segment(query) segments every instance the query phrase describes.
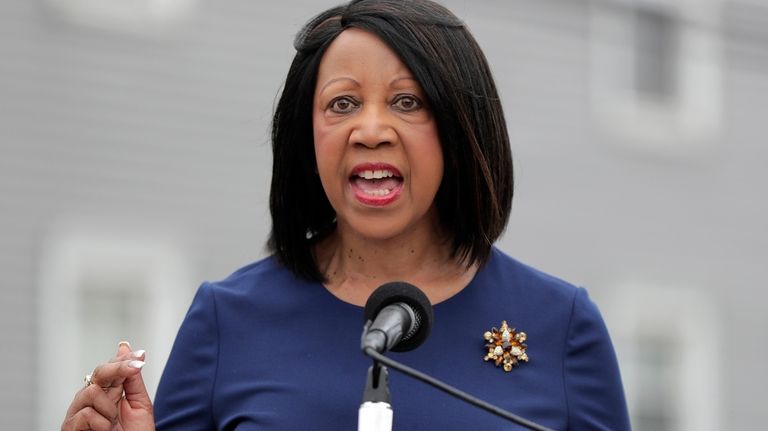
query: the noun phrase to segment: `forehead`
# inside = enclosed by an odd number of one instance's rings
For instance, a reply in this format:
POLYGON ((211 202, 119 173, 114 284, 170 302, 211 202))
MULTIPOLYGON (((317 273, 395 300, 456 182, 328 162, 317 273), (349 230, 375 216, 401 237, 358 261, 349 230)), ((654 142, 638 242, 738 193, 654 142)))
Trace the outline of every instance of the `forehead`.
POLYGON ((396 74, 411 76, 410 72, 391 48, 381 39, 373 33, 361 29, 351 28, 345 30, 336 37, 323 55, 318 71, 318 85, 322 85, 323 81, 343 75, 366 75, 370 77, 381 76, 389 76, 396 74))

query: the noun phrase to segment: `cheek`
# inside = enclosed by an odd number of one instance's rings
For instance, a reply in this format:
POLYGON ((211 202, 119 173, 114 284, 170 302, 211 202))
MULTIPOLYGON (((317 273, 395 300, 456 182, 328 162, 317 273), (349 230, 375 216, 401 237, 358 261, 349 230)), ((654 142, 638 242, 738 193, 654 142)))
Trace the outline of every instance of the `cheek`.
POLYGON ((342 151, 343 145, 339 145, 340 139, 338 133, 334 133, 334 128, 320 126, 315 121, 313 128, 314 147, 317 172, 320 178, 321 184, 329 201, 335 207, 345 185, 340 179, 341 165, 342 151))
POLYGON ((322 123, 322 118, 316 112, 313 116, 313 134, 314 148, 318 170, 322 171, 325 164, 327 164, 330 138, 330 135, 328 127, 324 127, 322 123))
POLYGON ((444 163, 442 147, 437 134, 436 130, 427 130, 418 137, 417 144, 413 148, 411 154, 412 160, 419 164, 417 171, 421 173, 419 182, 421 182, 429 193, 435 193, 442 180, 444 172, 444 163))
POLYGON ((340 164, 341 156, 341 145, 338 145, 338 140, 333 134, 323 133, 315 133, 314 146, 315 155, 317 166, 319 172, 325 171, 327 173, 331 170, 337 170, 340 164))

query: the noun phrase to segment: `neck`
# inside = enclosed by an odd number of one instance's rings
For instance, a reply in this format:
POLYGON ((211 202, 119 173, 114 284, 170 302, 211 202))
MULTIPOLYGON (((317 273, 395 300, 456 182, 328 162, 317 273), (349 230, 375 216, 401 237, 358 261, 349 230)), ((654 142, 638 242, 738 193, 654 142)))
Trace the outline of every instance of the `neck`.
POLYGON ((474 265, 468 267, 450 256, 450 242, 436 231, 424 232, 413 232, 393 238, 383 239, 364 238, 349 232, 343 225, 338 225, 336 231, 318 245, 316 251, 318 263, 326 278, 325 287, 341 300, 357 305, 364 305, 373 290, 384 283, 392 281, 407 281, 423 290, 432 303, 440 302, 456 294, 470 282, 477 269, 474 265))

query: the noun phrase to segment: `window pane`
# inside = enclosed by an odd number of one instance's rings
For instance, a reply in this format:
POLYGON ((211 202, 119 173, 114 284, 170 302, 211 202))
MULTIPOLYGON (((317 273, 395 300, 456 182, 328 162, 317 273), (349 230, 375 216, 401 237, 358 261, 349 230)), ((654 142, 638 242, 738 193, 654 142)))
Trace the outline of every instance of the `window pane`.
POLYGON ((675 94, 677 37, 676 20, 668 13, 648 8, 636 8, 635 13, 635 88, 640 95, 660 99, 671 99, 675 94))

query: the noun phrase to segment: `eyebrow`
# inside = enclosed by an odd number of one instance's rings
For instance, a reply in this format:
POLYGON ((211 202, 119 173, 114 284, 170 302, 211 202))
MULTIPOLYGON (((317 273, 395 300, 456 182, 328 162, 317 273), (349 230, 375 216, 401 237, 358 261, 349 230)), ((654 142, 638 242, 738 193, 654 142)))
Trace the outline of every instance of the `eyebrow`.
MULTIPOLYGON (((345 80, 350 81, 356 85, 356 86, 360 86, 360 83, 352 77, 345 76, 341 76, 343 77, 339 77, 331 79, 322 85, 323 86, 319 89, 319 93, 322 93, 329 86, 334 83, 345 80)), ((394 84, 399 81, 406 80, 414 81, 419 84, 417 80, 413 77, 409 75, 399 76, 392 80, 389 84, 390 86, 394 84)))
POLYGON ((420 83, 413 77, 409 75, 404 75, 406 76, 401 76, 394 79, 390 82, 390 85, 402 80, 408 80, 416 82, 418 84, 420 83))
POLYGON ((346 80, 350 81, 356 85, 356 86, 360 86, 359 82, 358 82, 354 79, 350 77, 344 76, 340 77, 334 78, 328 81, 320 88, 319 93, 321 93, 330 85, 336 82, 346 80))

